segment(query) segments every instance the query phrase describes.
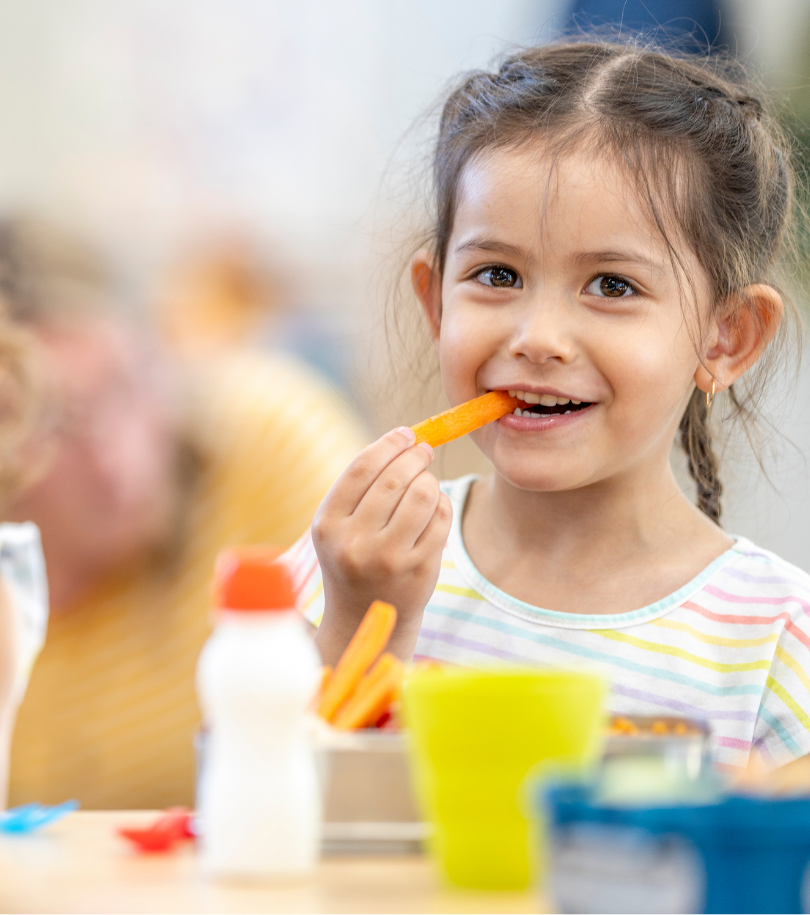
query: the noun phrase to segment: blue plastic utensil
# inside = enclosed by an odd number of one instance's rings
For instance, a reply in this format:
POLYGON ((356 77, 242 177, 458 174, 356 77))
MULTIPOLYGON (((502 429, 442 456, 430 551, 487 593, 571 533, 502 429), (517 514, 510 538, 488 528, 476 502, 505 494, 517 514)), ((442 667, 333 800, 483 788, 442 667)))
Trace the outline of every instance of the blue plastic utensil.
POLYGON ((24 834, 29 833, 55 822, 79 807, 79 802, 75 800, 69 800, 61 804, 50 806, 37 803, 26 804, 0 813, 0 832, 16 834, 24 834))

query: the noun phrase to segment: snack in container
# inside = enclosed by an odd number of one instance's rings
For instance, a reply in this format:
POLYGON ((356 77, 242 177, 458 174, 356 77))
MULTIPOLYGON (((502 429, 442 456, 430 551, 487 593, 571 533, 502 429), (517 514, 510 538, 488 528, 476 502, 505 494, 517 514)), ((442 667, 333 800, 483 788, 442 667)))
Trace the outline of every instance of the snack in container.
POLYGON ((353 693, 336 712, 332 722, 335 728, 346 730, 376 726, 382 716, 387 713, 393 701, 398 697, 404 674, 404 666, 400 660, 388 652, 382 654, 375 664, 358 684, 353 693))
POLYGON ((711 750, 711 730, 705 721, 674 716, 640 716, 616 715, 611 718, 607 729, 604 754, 607 759, 618 757, 646 758, 658 761, 657 765, 666 772, 667 778, 695 779, 710 768, 711 750))
POLYGON ((333 671, 325 677, 317 712, 324 720, 331 721, 342 704, 347 701, 364 676, 386 647, 396 622, 396 610, 392 605, 381 601, 374 601, 369 608, 355 633, 333 671))
POLYGON ((332 673, 325 669, 314 736, 324 787, 324 849, 330 852, 407 852, 417 850, 428 835, 428 828, 418 815, 412 795, 404 735, 398 730, 396 713, 405 669, 401 661, 385 649, 396 621, 396 611, 391 605, 375 600, 332 673))

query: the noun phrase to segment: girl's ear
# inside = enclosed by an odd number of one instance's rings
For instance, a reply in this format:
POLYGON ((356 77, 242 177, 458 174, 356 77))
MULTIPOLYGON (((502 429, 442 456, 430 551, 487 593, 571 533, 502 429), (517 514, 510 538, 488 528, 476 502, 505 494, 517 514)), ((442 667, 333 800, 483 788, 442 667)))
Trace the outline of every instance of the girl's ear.
POLYGON ((700 390, 709 393, 714 380, 716 391, 723 391, 754 365, 779 328, 783 312, 782 298, 776 290, 766 284, 755 284, 744 288, 739 295, 742 301, 734 307, 729 307, 715 325, 702 363, 695 372, 695 383, 700 390))
POLYGON ((440 334, 441 318, 441 280, 435 265, 435 257, 431 252, 424 248, 414 254, 411 263, 411 281, 416 295, 426 316, 431 335, 434 341, 438 340, 440 334))

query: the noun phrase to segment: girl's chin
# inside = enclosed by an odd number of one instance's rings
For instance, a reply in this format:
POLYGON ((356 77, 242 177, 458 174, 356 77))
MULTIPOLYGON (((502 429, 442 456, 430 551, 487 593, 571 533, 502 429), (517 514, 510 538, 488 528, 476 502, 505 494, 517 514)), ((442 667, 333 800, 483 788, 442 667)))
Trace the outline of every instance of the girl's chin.
POLYGON ((527 466, 522 462, 517 462, 509 460, 499 460, 497 454, 494 458, 490 457, 497 475, 505 483, 514 488, 529 492, 545 493, 560 492, 579 488, 587 483, 571 473, 571 468, 558 468, 542 470, 536 466, 527 466))

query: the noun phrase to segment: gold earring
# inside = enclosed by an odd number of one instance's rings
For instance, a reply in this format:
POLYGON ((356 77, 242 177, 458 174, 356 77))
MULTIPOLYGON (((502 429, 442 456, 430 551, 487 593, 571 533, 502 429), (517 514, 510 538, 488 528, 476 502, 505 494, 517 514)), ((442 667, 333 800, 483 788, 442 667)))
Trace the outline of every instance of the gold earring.
POLYGON ((716 384, 714 379, 712 376, 711 391, 706 393, 706 406, 708 410, 711 406, 715 395, 716 384))

